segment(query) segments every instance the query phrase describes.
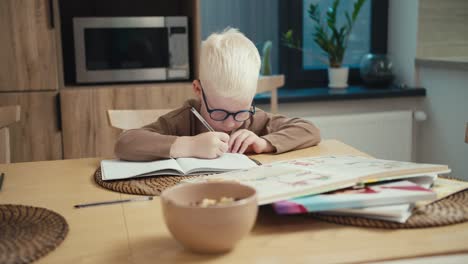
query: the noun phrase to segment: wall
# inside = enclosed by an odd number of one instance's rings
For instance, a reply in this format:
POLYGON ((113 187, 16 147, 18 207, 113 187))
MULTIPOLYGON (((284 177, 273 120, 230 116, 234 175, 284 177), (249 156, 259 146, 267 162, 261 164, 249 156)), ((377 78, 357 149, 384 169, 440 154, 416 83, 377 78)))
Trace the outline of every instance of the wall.
POLYGON ((424 0, 419 2, 418 31, 418 40, 417 57, 447 57, 468 56, 468 31, 466 27, 468 20, 468 1, 464 0, 444 0, 443 2, 439 0, 424 0))
POLYGON ((414 59, 416 54, 417 44, 418 20, 418 0, 391 0, 389 3, 388 40, 388 53, 393 62, 396 75, 396 80, 409 86, 414 86, 415 82, 414 77, 414 59))
POLYGON ((468 79, 467 70, 449 70, 441 68, 429 67, 420 67, 420 73, 421 85, 427 89, 427 98, 424 106, 428 114, 429 118, 426 122, 422 124, 420 136, 418 142, 418 156, 420 161, 424 162, 441 163, 448 164, 452 170, 452 176, 462 178, 468 181, 468 144, 464 143, 465 133, 465 127, 468 120, 468 104, 466 100, 468 97, 468 79))
MULTIPOLYGON (((279 113, 287 116, 304 117, 311 117, 335 115, 346 115, 362 113, 369 113, 393 111, 403 111, 407 110, 416 111, 423 110, 425 97, 408 97, 406 98, 396 98, 374 99, 359 100, 331 101, 308 102, 298 103, 281 103, 279 106, 279 113)), ((413 122, 413 134, 411 160, 417 160, 416 152, 418 143, 417 138, 420 133, 421 122, 413 122)), ((382 158, 388 157, 388 155, 379 155, 379 153, 368 153, 371 155, 382 158)), ((268 111, 270 107, 267 105, 258 105, 258 107, 268 111)), ((361 138, 371 137, 375 138, 375 135, 368 135, 363 133, 361 138)), ((338 131, 337 133, 346 133, 346 127, 343 127, 342 131, 338 131)), ((381 140, 385 142, 386 138, 382 136, 381 140)), ((374 147, 369 146, 368 149, 374 149, 374 147)), ((401 147, 405 148, 406 146, 401 147)))
MULTIPOLYGON (((435 34, 447 34, 429 30, 427 25, 418 23, 425 23, 427 17, 434 17, 441 21, 450 21, 455 19, 461 23, 459 14, 452 19, 451 15, 441 19, 440 14, 428 13, 428 4, 433 3, 436 7, 430 12, 442 11, 456 3, 466 2, 462 0, 452 0, 442 2, 410 0, 391 0, 390 4, 389 17, 389 51, 394 61, 398 79, 410 84, 422 85, 427 91, 427 95, 422 106, 428 115, 428 120, 420 125, 421 130, 417 138, 416 161, 448 164, 452 169, 452 176, 468 180, 468 144, 464 143, 464 136, 465 126, 468 119, 468 105, 464 98, 468 98, 468 91, 467 87, 468 79, 466 70, 442 67, 437 68, 421 66, 415 71, 414 62, 417 55, 417 49, 421 50, 423 43, 418 43, 418 36, 430 36, 426 34, 420 34, 419 30, 427 30, 435 34)), ((465 15, 463 20, 465 29, 468 22, 468 16, 465 15)), ((447 45, 453 41, 447 38, 447 45)), ((459 11, 466 13, 466 9, 459 11)), ((444 45, 438 42, 438 46, 444 45)), ((431 55, 426 52, 426 56, 431 55)))

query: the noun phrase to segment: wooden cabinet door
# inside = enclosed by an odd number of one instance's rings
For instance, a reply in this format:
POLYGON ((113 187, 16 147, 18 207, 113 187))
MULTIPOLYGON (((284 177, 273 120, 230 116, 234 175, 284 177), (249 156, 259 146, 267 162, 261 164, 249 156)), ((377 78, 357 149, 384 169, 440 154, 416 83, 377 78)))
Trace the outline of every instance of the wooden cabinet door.
POLYGON ((62 159, 62 149, 61 134, 59 127, 57 100, 58 92, 18 92, 14 93, 0 93, 0 106, 11 105, 21 105, 20 121, 10 126, 10 138, 11 162, 22 162, 33 161, 62 159))
POLYGON ((5 91, 19 91, 56 90, 58 85, 57 68, 57 61, 55 37, 51 22, 50 5, 53 1, 45 0, 0 0, 0 92, 5 91))

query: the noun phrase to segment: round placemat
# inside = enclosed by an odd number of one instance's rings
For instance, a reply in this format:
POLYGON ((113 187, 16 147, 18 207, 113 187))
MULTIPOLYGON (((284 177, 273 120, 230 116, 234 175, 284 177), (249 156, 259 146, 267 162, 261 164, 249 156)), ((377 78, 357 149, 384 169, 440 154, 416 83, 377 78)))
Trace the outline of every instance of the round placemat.
POLYGON ((40 258, 55 249, 65 238, 68 232, 68 225, 65 219, 60 215, 54 212, 44 208, 20 205, 4 204, 0 206, 0 263, 30 263, 40 258))
POLYGON ((178 184, 181 180, 193 178, 198 176, 164 176, 146 177, 129 179, 123 180, 103 181, 102 179, 101 166, 96 171, 94 175, 95 182, 99 185, 107 189, 121 193, 143 195, 152 196, 159 195, 165 189, 172 186, 178 184))
POLYGON ((313 217, 325 221, 339 224, 366 227, 394 229, 405 228, 421 228, 443 226, 468 221, 468 189, 449 196, 439 201, 427 205, 421 208, 415 209, 411 217, 404 223, 399 223, 353 216, 337 216, 316 214, 312 214, 313 217))

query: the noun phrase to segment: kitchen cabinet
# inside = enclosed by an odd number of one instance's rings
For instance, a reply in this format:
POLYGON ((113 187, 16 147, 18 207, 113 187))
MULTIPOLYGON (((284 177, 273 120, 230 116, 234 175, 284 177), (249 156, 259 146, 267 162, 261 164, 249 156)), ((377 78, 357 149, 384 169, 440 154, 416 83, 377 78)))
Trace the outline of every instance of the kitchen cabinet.
POLYGON ((59 116, 57 104, 58 92, 18 92, 16 93, 0 93, 0 105, 19 105, 21 108, 21 116, 20 121, 10 126, 10 134, 11 162, 20 162, 33 161, 62 159, 62 147, 59 116))
POLYGON ((60 91, 63 140, 64 158, 103 157, 111 157, 114 153, 114 145, 121 130, 111 127, 108 120, 107 114, 107 110, 112 109, 155 109, 176 108, 181 106, 184 101, 192 97, 192 82, 179 82, 177 83, 164 83, 116 85, 105 85, 81 87, 68 87, 60 91))
POLYGON ((45 0, 0 0, 0 92, 11 91, 26 91, 57 90, 58 86, 57 67, 57 57, 55 35, 55 27, 51 12, 53 1, 45 0))

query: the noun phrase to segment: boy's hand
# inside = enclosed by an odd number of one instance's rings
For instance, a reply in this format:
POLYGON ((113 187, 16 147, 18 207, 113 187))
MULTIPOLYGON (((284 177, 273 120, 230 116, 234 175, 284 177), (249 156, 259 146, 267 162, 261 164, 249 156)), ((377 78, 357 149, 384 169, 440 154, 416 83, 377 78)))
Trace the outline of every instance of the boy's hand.
POLYGON ((230 137, 228 145, 229 145, 228 152, 235 153, 253 152, 258 153, 270 152, 274 151, 274 147, 266 140, 258 136, 251 131, 245 129, 241 129, 232 134, 230 137))
POLYGON ((180 157, 187 157, 206 158, 210 159, 219 157, 228 150, 229 135, 225 133, 221 132, 207 132, 195 136, 189 137, 178 137, 171 147, 170 153, 171 157, 177 158, 180 157))

